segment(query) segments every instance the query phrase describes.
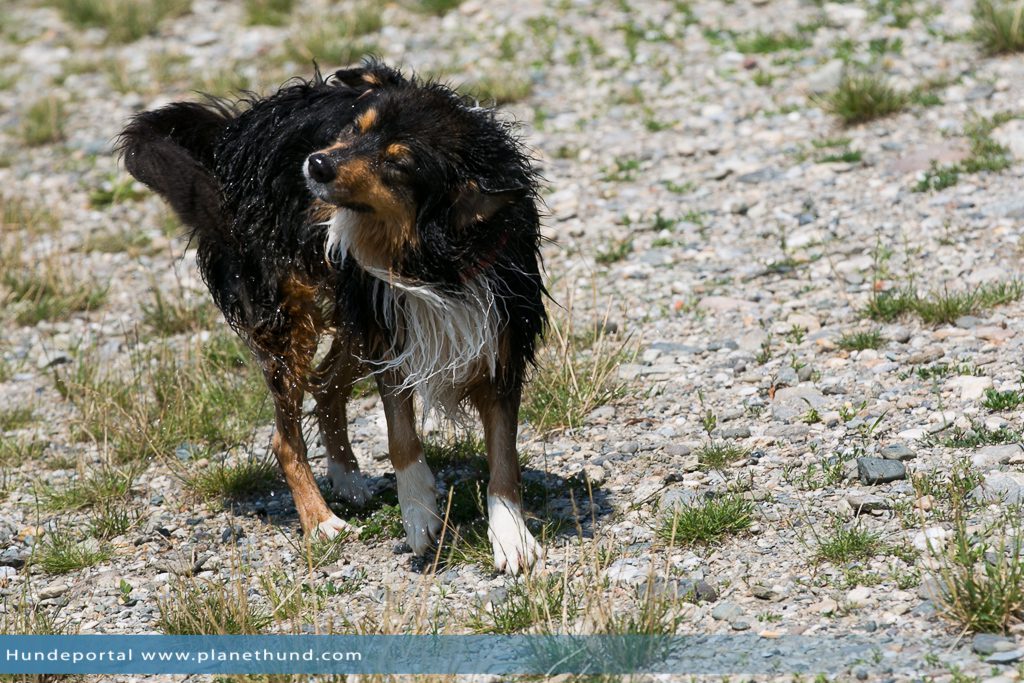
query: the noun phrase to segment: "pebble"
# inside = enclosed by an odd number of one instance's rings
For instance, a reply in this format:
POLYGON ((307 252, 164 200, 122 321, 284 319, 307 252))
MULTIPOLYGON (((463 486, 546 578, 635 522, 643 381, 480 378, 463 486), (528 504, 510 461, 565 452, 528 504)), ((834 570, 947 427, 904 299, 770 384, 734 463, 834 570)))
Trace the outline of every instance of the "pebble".
POLYGON ((724 601, 718 603, 711 611, 712 618, 716 620, 733 622, 738 620, 743 614, 742 608, 732 602, 724 601))
POLYGON ((862 484, 869 485, 882 484, 906 478, 906 469, 900 461, 869 457, 856 458, 858 476, 862 484))
POLYGON ((916 457, 916 453, 904 444, 900 443, 893 443, 885 446, 880 449, 879 454, 883 459, 905 461, 910 460, 916 457))
POLYGON ((1006 652, 1016 649, 1016 641, 1012 638, 1007 637, 1000 634, 982 633, 976 633, 972 640, 972 650, 976 653, 982 655, 988 655, 998 652, 1006 652))

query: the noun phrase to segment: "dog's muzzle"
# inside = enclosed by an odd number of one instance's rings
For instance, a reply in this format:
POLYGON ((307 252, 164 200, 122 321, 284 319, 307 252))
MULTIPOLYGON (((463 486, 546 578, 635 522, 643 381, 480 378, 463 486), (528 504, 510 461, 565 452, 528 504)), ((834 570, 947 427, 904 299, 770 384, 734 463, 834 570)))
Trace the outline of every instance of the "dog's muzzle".
POLYGON ((328 183, 334 180, 337 174, 337 168, 328 155, 323 153, 316 153, 308 156, 305 166, 305 175, 311 180, 321 183, 328 183))

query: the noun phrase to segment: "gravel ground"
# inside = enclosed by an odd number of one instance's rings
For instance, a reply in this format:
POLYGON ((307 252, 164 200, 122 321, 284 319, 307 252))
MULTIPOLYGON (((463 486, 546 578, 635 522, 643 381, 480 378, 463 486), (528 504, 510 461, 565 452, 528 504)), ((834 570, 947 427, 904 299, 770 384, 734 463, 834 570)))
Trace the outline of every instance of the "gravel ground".
MULTIPOLYGON (((927 300, 1018 277, 1024 213, 1024 102, 1024 65, 1018 57, 986 57, 970 39, 971 4, 962 0, 825 4, 784 0, 604 3, 581 0, 466 1, 442 17, 387 3, 380 29, 348 41, 393 63, 508 99, 546 179, 545 256, 557 317, 583 331, 598 323, 631 352, 617 370, 622 396, 589 412, 581 427, 545 432, 525 423, 521 440, 529 482, 545 491, 535 516, 549 526, 541 576, 564 578, 582 606, 557 628, 578 632, 649 615, 652 594, 667 607, 654 618, 678 633, 864 634, 887 652, 881 664, 840 672, 838 678, 1017 681, 1023 656, 1020 623, 1008 617, 1008 640, 979 639, 943 611, 942 590, 950 569, 946 547, 970 536, 998 567, 998 539, 1024 499, 1023 423, 1017 406, 988 408, 985 390, 1016 395, 1024 333, 1020 292, 932 324, 913 312, 891 321, 869 319, 866 306, 909 285, 927 300), (843 67, 885 72, 899 88, 927 87, 932 95, 887 118, 848 128, 822 108, 822 95, 838 86, 843 67), (730 491, 752 504, 751 527, 706 546, 668 542, 657 534, 673 511, 719 500, 730 491), (1012 154, 1007 169, 967 173, 943 190, 913 191, 934 163, 953 164, 971 154, 970 126, 981 120, 1012 154), (871 546, 863 555, 826 559, 823 548, 849 530, 871 546), (773 32, 802 38, 774 52, 757 42, 773 32), (715 467, 708 446, 732 456, 715 467)), ((451 561, 432 574, 390 530, 348 544, 310 567, 284 485, 229 506, 196 499, 181 478, 214 465, 220 455, 191 459, 187 443, 142 462, 127 497, 139 520, 113 539, 84 541, 110 555, 93 566, 58 575, 33 562, 33 548, 64 528, 89 538, 89 510, 55 512, 40 503, 40 487, 66 488, 111 460, 105 434, 78 439, 82 402, 65 400, 53 378, 94 368, 130 367, 134 351, 158 343, 182 350, 206 338, 193 331, 154 341, 139 331, 157 289, 170 300, 205 300, 186 241, 164 230, 167 214, 159 199, 124 182, 112 141, 131 113, 201 91, 268 90, 291 75, 310 73, 303 56, 290 49, 347 6, 313 3, 296 7, 285 26, 247 26, 242 4, 199 0, 134 43, 111 43, 102 28, 76 29, 45 3, 14 0, 0 15, 0 183, 5 209, 3 236, 27 265, 55 257, 69 276, 108 287, 103 305, 59 320, 18 322, 12 282, 5 280, 2 389, 7 413, 29 406, 30 418, 5 420, 0 532, 0 606, 12 631, 26 614, 53 615, 62 628, 83 633, 158 633, 161 608, 185 584, 238 586, 257 609, 271 608, 267 585, 332 586, 315 610, 273 622, 270 632, 491 630, 523 586, 480 563, 451 561), (63 139, 29 146, 24 130, 40 97, 62 102, 63 139), (26 205, 46 212, 29 228, 16 216, 26 205), (44 443, 26 456, 11 444, 44 443), (111 249, 97 240, 122 235, 111 249)), ((380 495, 392 497, 379 401, 367 395, 350 407, 354 447, 380 495)), ((266 454, 270 427, 266 420, 232 461, 266 454)), ((314 470, 323 474, 323 452, 313 438, 314 470)))

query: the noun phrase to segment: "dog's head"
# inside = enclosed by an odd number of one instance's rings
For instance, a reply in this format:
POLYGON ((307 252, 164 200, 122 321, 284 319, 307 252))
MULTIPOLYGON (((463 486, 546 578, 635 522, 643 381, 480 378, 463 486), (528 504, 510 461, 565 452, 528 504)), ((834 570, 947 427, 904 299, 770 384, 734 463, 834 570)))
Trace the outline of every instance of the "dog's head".
POLYGON ((408 80, 392 69, 372 64, 362 69, 340 72, 336 77, 351 87, 362 89, 352 120, 332 144, 308 156, 303 168, 308 187, 317 200, 352 212, 345 215, 344 229, 351 232, 342 239, 356 259, 367 266, 391 268, 404 251, 418 247, 426 230, 447 232, 452 237, 489 221, 508 206, 532 196, 535 181, 528 161, 505 125, 496 120, 492 112, 467 101, 445 86, 408 80))

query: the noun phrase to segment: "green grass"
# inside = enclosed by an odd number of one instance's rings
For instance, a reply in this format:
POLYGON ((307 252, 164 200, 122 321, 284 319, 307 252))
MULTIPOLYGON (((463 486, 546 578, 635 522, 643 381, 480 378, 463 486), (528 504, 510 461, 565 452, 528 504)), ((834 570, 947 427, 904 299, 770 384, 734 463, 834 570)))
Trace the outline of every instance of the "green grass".
POLYGON ((83 242, 79 250, 86 252, 96 252, 108 254, 125 253, 134 258, 140 255, 151 251, 152 240, 146 233, 129 230, 121 230, 119 231, 103 231, 90 234, 83 242))
POLYGON ((857 163, 861 161, 863 156, 862 152, 858 150, 845 150, 840 152, 820 155, 814 158, 816 163, 857 163))
POLYGON ((735 494, 729 494, 724 496, 707 500, 702 503, 677 508, 663 520, 657 531, 659 537, 674 547, 706 546, 719 543, 727 537, 743 533, 752 525, 755 508, 753 503, 735 494))
POLYGON ((735 45, 737 51, 746 54, 765 54, 788 50, 803 50, 810 46, 811 42, 805 36, 798 34, 790 34, 774 32, 768 33, 758 30, 754 34, 743 36, 736 36, 735 45))
POLYGON ((618 376, 619 365, 634 358, 635 350, 628 337, 615 339, 602 324, 594 334, 577 336, 574 331, 570 310, 565 322, 551 318, 546 334, 546 344, 538 351, 538 367, 532 380, 526 388, 520 417, 542 432, 563 427, 576 428, 582 425, 587 415, 597 408, 617 400, 626 395, 626 384, 618 376))
POLYGON ((421 12, 437 15, 442 15, 456 8, 461 4, 462 0, 411 0, 411 6, 421 12))
POLYGON ((54 256, 36 259, 30 267, 23 264, 22 256, 8 251, 0 256, 5 269, 0 276, 0 283, 6 291, 2 299, 18 324, 31 327, 44 320, 65 320, 75 313, 95 310, 106 301, 107 289, 88 279, 77 279, 69 267, 54 256))
POLYGON ((908 94, 894 88, 884 76, 876 74, 844 75, 837 89, 822 98, 820 104, 825 111, 840 118, 843 123, 848 126, 867 122, 887 116, 902 110, 907 106, 909 99, 908 94))
POLYGON ((461 87, 461 91, 481 102, 490 104, 501 105, 520 101, 529 97, 533 90, 533 83, 528 77, 512 73, 495 73, 474 80, 461 87))
POLYGON ((600 250, 596 252, 594 258, 596 263, 603 265, 609 265, 621 261, 634 251, 634 246, 631 237, 621 240, 617 240, 607 245, 600 250))
POLYGON ((245 0, 244 4, 245 8, 246 22, 250 25, 259 25, 282 26, 288 23, 294 4, 294 0, 245 0))
POLYGON ((401 511, 398 505, 389 505, 385 504, 370 514, 367 518, 358 520, 354 519, 349 520, 351 524, 360 526, 359 540, 396 539, 404 537, 404 532, 401 515, 401 511))
POLYGON ((868 349, 878 349, 885 343, 879 330, 869 330, 843 334, 837 341, 837 345, 844 350, 857 351, 868 349))
POLYGON ((280 483, 280 472, 276 462, 269 459, 247 459, 235 464, 228 464, 222 461, 208 466, 186 477, 185 486, 196 495, 207 501, 226 500, 238 500, 267 493, 275 489, 280 483))
POLYGON ((36 493, 42 507, 50 511, 70 511, 129 498, 138 471, 133 468, 124 468, 102 467, 92 474, 78 479, 63 487, 58 487, 48 483, 39 483, 36 488, 36 493))
POLYGON ((346 12, 328 19, 321 17, 316 19, 311 25, 305 23, 294 32, 287 45, 289 56, 296 61, 307 63, 312 60, 317 60, 323 67, 346 65, 357 62, 364 56, 376 51, 376 45, 364 39, 366 35, 379 31, 383 25, 381 10, 376 4, 361 4, 346 12))
POLYGON ((94 541, 74 539, 66 529, 55 528, 43 536, 39 549, 34 553, 32 562, 46 572, 52 574, 63 574, 89 567, 111 558, 111 551, 94 541))
POLYGON ((66 115, 63 103, 54 96, 50 95, 34 101, 28 106, 23 115, 20 128, 20 135, 23 142, 27 145, 32 147, 55 143, 65 139, 64 124, 66 115))
POLYGON ((951 448, 974 448, 990 445, 1010 444, 1019 442, 1022 436, 1020 432, 1003 426, 993 431, 980 422, 972 422, 972 426, 966 429, 955 426, 927 436, 923 441, 926 445, 931 446, 939 445, 951 448))
POLYGON ((154 285, 152 289, 152 303, 142 304, 142 317, 144 324, 159 336, 171 336, 210 328, 217 317, 217 310, 205 299, 195 304, 186 304, 181 296, 166 298, 159 287, 154 285))
POLYGON ((998 282, 983 283, 972 289, 952 292, 948 290, 934 291, 925 296, 920 296, 912 286, 874 293, 863 313, 872 320, 891 321, 913 313, 925 323, 934 325, 954 323, 960 317, 980 314, 994 307, 1019 300, 1024 294, 1024 280, 1009 280, 998 282))
POLYGON ((818 548, 815 556, 818 561, 827 561, 837 565, 841 565, 852 562, 867 560, 883 551, 884 547, 880 536, 855 526, 846 529, 841 522, 836 522, 827 537, 818 538, 818 548))
POLYGON ((548 576, 528 576, 521 582, 515 583, 510 586, 504 599, 494 602, 489 610, 481 606, 470 616, 467 626, 472 632, 482 634, 510 634, 527 632, 538 624, 549 626, 555 622, 573 624, 579 609, 580 601, 568 587, 563 576, 555 574, 548 576))
POLYGON ((953 537, 947 549, 938 559, 939 568, 938 577, 940 587, 935 598, 943 615, 964 632, 1005 633, 1024 620, 1024 540, 1018 512, 1007 511, 1007 518, 1000 529, 989 528, 979 532, 969 531, 967 523, 959 514, 954 521, 953 537))
POLYGON ((616 157, 613 161, 614 167, 607 167, 602 169, 602 180, 610 182, 624 182, 636 180, 636 174, 640 167, 640 163, 639 159, 632 157, 616 157))
POLYGON ((105 29, 111 42, 120 43, 128 43, 155 32, 158 26, 164 19, 179 16, 188 12, 191 7, 191 0, 47 0, 50 5, 56 7, 68 23, 77 28, 90 28, 95 27, 105 29))
POLYGON ((210 337, 201 347, 188 348, 183 354, 179 349, 157 348, 134 356, 131 368, 121 374, 95 363, 87 353, 74 363, 70 372, 56 376, 57 388, 66 399, 74 403, 79 413, 76 425, 79 437, 95 442, 121 462, 129 462, 156 456, 172 456, 180 446, 198 453, 218 452, 242 443, 251 436, 255 427, 268 421, 272 413, 262 373, 256 369, 244 344, 233 333, 221 332, 210 337))
POLYGON ((34 420, 34 412, 31 407, 23 406, 0 410, 0 432, 13 431, 30 425, 34 420))
POLYGON ((940 190, 958 184, 961 175, 983 172, 999 172, 1011 167, 1012 158, 1007 148, 994 140, 991 134, 993 130, 1003 123, 1019 115, 1004 112, 988 118, 976 118, 965 125, 964 134, 969 144, 969 152, 967 157, 958 163, 947 165, 940 165, 934 162, 912 189, 917 192, 940 190))
POLYGON ((1003 0, 974 0, 972 38, 987 54, 1006 54, 1024 51, 1024 6, 1020 2, 1003 0))
POLYGON ((156 623, 157 630, 169 635, 248 635, 263 633, 272 621, 272 617, 251 602, 244 577, 238 577, 225 583, 193 580, 183 580, 173 584, 167 597, 158 602, 159 614, 156 623))
POLYGON ((47 442, 33 438, 19 437, 8 437, 0 436, 0 466, 9 467, 19 466, 39 458, 46 451, 47 442))
POLYGON ((146 191, 136 184, 133 178, 127 176, 119 178, 114 177, 104 181, 101 185, 90 192, 90 203, 95 208, 101 208, 125 202, 136 201, 146 196, 146 191))
POLYGON ((991 411, 996 411, 1013 410, 1019 408, 1024 402, 1024 390, 1012 390, 1000 391, 990 388, 985 390, 985 394, 982 403, 983 406, 991 411))
POLYGON ((715 442, 711 442, 697 449, 696 454, 700 465, 705 468, 722 469, 732 463, 745 459, 749 456, 749 449, 734 444, 715 442))
POLYGON ((122 500, 104 500, 90 510, 88 525, 89 533, 92 537, 103 540, 110 539, 123 534, 138 524, 141 519, 141 512, 122 500))

